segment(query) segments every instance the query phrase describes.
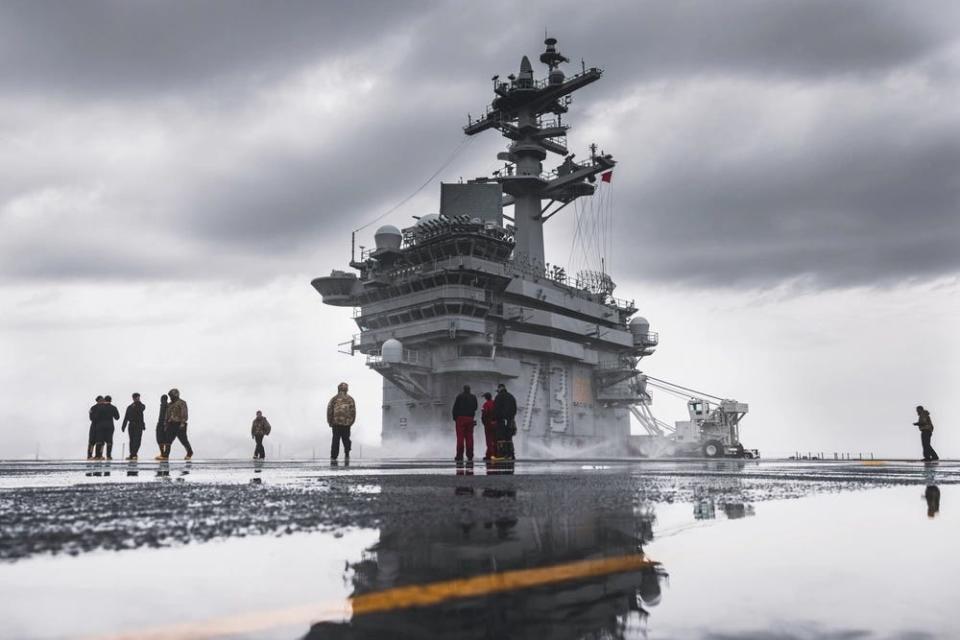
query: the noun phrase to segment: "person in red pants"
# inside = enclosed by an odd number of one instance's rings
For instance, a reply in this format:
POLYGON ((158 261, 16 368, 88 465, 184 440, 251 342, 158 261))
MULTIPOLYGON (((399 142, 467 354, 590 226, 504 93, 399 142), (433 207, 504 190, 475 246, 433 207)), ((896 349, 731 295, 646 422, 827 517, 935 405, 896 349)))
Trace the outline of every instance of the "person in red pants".
POLYGON ((496 439, 496 429, 497 421, 495 411, 495 404, 491 393, 487 392, 483 393, 484 402, 481 408, 481 419, 484 429, 486 448, 485 454, 483 460, 488 461, 495 455, 496 439))
POLYGON ((469 385, 464 385, 462 393, 457 396, 453 405, 452 413, 455 425, 457 440, 455 461, 462 462, 465 448, 468 461, 472 461, 474 456, 473 429, 475 425, 475 416, 478 405, 477 399, 471 392, 469 385))

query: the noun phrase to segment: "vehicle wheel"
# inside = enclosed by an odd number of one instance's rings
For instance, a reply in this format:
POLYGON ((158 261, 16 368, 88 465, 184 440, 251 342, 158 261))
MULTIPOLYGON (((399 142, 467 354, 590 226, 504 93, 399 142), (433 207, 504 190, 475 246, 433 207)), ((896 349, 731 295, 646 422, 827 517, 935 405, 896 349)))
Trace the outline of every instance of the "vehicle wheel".
POLYGON ((722 442, 715 440, 710 440, 703 445, 702 451, 704 456, 708 458, 716 458, 724 456, 724 448, 722 442))
POLYGON ((753 459, 754 457, 753 453, 748 451, 743 454, 743 457, 747 459, 753 459))

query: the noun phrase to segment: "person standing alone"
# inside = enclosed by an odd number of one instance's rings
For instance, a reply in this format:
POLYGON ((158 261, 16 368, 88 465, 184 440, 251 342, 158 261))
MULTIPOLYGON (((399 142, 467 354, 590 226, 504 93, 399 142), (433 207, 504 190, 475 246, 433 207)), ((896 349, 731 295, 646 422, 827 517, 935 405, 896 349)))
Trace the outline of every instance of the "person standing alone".
POLYGON ((466 455, 468 460, 472 462, 474 455, 473 431, 475 424, 475 416, 478 405, 477 399, 471 392, 470 385, 464 385, 463 390, 456 398, 452 410, 452 415, 455 422, 456 438, 456 452, 455 461, 462 462, 464 458, 464 448, 466 448, 466 455))
POLYGON ((166 426, 166 443, 165 458, 169 458, 173 441, 178 439, 186 450, 185 460, 190 460, 194 454, 187 436, 188 409, 186 403, 180 396, 179 389, 173 388, 168 393, 171 402, 167 408, 165 420, 166 426))
POLYGON ((918 421, 913 424, 919 428, 921 436, 921 441, 924 461, 939 461, 938 455, 931 445, 931 440, 934 429, 929 411, 925 410, 923 406, 917 406, 916 409, 918 416, 918 421))
POLYGON ((331 461, 336 462, 339 456, 340 443, 343 442, 345 461, 349 461, 351 447, 350 430, 356 418, 356 408, 354 399, 347 393, 348 389, 347 383, 341 382, 338 386, 338 393, 328 402, 327 411, 327 421, 332 431, 331 456, 331 461))
POLYGON ((265 450, 263 446, 263 437, 270 434, 271 430, 271 426, 267 418, 263 416, 261 411, 257 410, 255 418, 252 423, 251 432, 253 438, 256 442, 255 451, 253 457, 255 459, 265 459, 265 450))
POLYGON ((141 445, 143 432, 145 428, 144 417, 145 405, 141 402, 139 393, 133 393, 132 398, 133 402, 127 407, 125 413, 121 427, 121 431, 125 431, 129 425, 129 437, 130 453, 126 459, 133 461, 138 459, 138 452, 141 445))

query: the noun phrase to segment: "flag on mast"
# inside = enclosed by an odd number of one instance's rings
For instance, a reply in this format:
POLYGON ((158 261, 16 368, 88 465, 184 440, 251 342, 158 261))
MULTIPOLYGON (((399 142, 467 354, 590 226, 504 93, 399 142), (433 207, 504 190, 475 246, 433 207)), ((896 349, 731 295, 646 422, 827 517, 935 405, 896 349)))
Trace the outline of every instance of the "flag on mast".
POLYGON ((612 170, 604 172, 601 176, 601 180, 604 182, 609 183, 612 181, 612 170))

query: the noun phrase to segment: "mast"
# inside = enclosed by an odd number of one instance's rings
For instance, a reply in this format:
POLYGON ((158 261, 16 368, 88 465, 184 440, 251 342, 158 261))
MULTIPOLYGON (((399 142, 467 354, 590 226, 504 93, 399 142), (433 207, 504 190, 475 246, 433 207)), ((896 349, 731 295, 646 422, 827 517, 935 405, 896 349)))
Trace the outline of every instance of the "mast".
POLYGON ((480 180, 499 182, 505 194, 503 206, 514 205, 514 223, 517 232, 513 261, 543 267, 544 261, 543 223, 576 198, 594 194, 597 174, 612 169, 615 162, 610 154, 597 154, 593 146, 589 160, 576 163, 566 147, 566 136, 569 126, 562 123, 562 118, 572 100, 572 93, 599 79, 603 72, 594 66, 568 78, 559 66, 570 61, 556 49, 557 39, 549 37, 545 40, 546 49, 538 59, 548 67, 548 77, 543 80, 535 80, 532 66, 527 56, 522 58, 518 75, 510 74, 505 82, 493 76, 495 98, 478 121, 469 121, 463 132, 471 136, 489 129, 496 129, 511 142, 506 152, 499 153, 497 158, 506 161, 506 169, 493 177, 480 180), (566 158, 551 174, 543 175, 543 162, 549 152, 566 158))

